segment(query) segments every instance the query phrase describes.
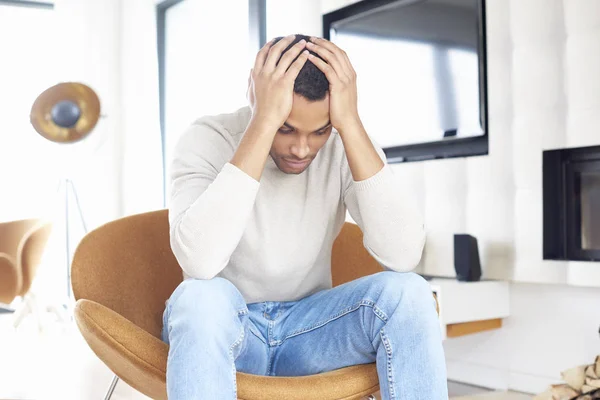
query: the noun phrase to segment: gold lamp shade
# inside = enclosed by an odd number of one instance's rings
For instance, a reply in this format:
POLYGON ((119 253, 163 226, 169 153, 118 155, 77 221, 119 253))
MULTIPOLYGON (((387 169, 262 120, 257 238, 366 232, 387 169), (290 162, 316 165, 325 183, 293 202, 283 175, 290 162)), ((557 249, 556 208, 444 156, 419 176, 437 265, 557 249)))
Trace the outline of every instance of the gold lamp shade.
POLYGON ((73 143, 85 138, 94 128, 100 116, 100 102, 98 97, 92 89, 84 84, 73 82, 64 82, 48 88, 38 96, 32 106, 30 117, 30 122, 38 133, 50 141, 61 143, 73 143))

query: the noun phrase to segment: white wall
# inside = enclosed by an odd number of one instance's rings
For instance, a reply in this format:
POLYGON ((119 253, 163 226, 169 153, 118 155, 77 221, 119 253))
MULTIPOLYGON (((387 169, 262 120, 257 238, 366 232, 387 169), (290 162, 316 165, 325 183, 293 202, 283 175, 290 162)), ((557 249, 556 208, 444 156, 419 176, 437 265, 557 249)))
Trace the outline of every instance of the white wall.
POLYGON ((283 1, 279 0, 267 0, 267 24, 266 31, 267 41, 278 36, 286 36, 292 34, 301 34, 318 36, 322 36, 321 4, 321 0, 287 0, 283 1))
MULTIPOLYGON (((466 232, 478 237, 485 277, 511 280, 511 315, 500 330, 445 341, 449 377, 459 381, 497 388, 510 388, 534 393, 543 391, 548 383, 560 381, 560 371, 576 365, 591 363, 600 350, 598 331, 600 314, 600 263, 542 261, 542 149, 600 145, 600 0, 487 0, 488 84, 490 107, 490 154, 486 156, 395 165, 394 170, 415 188, 416 195, 423 205, 428 227, 428 241, 420 272, 441 276, 454 276, 452 234, 466 232)), ((322 12, 328 12, 354 2, 354 0, 322 0, 322 12)))

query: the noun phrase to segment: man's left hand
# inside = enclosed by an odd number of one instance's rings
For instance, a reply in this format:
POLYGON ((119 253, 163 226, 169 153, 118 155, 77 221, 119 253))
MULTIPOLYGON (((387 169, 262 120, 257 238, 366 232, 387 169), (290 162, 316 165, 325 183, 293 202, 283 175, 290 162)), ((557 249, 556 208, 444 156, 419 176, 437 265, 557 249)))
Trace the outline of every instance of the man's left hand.
POLYGON ((306 48, 322 57, 326 62, 311 54, 309 56, 309 60, 323 72, 329 81, 330 87, 329 92, 330 100, 330 119, 333 126, 342 136, 344 131, 355 128, 362 125, 358 114, 357 99, 356 73, 352 66, 346 53, 330 41, 320 38, 312 37, 308 43, 306 48))

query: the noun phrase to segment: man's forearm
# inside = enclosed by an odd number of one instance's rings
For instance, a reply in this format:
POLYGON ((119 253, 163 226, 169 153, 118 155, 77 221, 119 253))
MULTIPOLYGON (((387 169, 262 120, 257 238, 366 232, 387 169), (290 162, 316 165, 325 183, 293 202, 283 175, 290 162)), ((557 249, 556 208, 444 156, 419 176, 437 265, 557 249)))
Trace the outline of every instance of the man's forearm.
POLYGON ((358 121, 348 124, 339 132, 344 146, 349 166, 353 176, 354 181, 363 181, 373 176, 383 168, 384 164, 372 143, 361 122, 358 121))
POLYGON ((376 149, 361 124, 350 124, 348 129, 340 132, 344 145, 348 162, 354 181, 352 189, 345 200, 352 215, 359 218, 365 245, 380 263, 389 269, 397 271, 407 271, 413 269, 420 260, 425 239, 425 233, 421 214, 411 191, 407 192, 394 178, 393 172, 382 160, 381 149, 376 149))
POLYGON ((257 181, 260 181, 274 138, 278 128, 267 120, 259 117, 253 117, 248 126, 230 163, 234 165, 257 181))

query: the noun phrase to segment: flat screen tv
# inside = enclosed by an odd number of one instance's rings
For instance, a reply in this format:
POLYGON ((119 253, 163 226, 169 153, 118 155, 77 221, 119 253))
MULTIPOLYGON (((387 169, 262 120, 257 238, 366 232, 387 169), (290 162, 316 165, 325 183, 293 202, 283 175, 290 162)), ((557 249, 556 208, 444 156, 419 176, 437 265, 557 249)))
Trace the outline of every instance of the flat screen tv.
POLYGON ((357 73, 359 112, 368 134, 384 149, 389 162, 401 162, 443 158, 483 155, 488 153, 487 95, 486 84, 486 45, 484 0, 364 0, 323 15, 324 36, 346 51, 357 73))

